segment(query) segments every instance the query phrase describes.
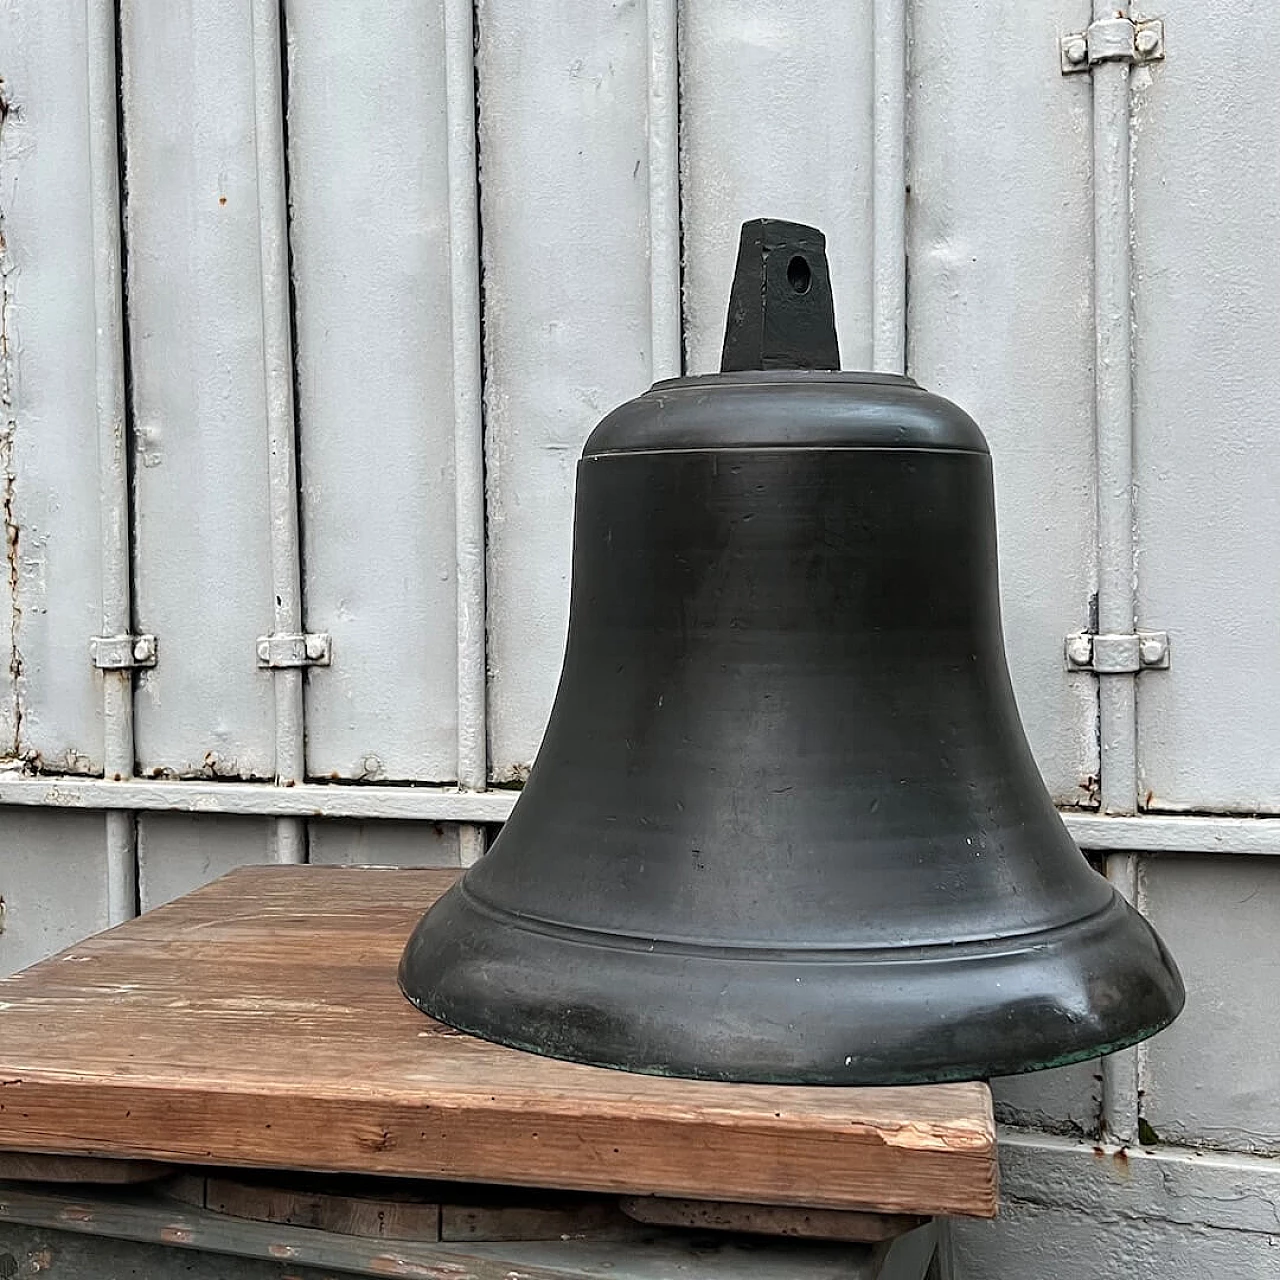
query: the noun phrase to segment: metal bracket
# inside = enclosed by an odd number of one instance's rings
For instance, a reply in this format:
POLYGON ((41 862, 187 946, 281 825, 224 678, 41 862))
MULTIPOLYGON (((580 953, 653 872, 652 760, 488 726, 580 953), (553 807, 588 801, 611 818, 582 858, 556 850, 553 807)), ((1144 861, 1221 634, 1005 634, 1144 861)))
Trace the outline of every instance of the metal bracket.
POLYGON ((1089 671, 1099 674, 1127 674, 1149 669, 1167 669, 1170 665, 1170 644, 1167 632, 1144 632, 1132 634, 1097 635, 1085 632, 1069 634, 1065 642, 1065 662, 1069 671, 1089 671))
POLYGON ((103 670, 122 670, 155 667, 157 660, 157 637, 151 634, 100 636, 90 638, 90 656, 96 668, 103 670))
POLYGON ((1060 39, 1061 70, 1064 75, 1085 72, 1097 63, 1109 61, 1122 61, 1134 64, 1143 64, 1164 59, 1165 53, 1163 20, 1155 19, 1135 22, 1125 16, 1095 20, 1086 30, 1067 34, 1060 39))
POLYGON ((276 634, 258 637, 256 644, 257 661, 258 667, 274 669, 319 666, 329 666, 331 662, 331 638, 328 633, 276 634))

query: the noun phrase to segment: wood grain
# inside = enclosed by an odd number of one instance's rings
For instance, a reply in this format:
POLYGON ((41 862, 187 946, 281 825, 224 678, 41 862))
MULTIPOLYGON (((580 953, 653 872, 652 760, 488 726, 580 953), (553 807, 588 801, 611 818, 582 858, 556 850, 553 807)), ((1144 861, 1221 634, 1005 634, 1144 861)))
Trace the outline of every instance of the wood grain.
POLYGON ((995 1138, 989 1091, 982 1083, 896 1088, 783 1087, 666 1080, 553 1061, 463 1036, 422 1016, 401 997, 394 977, 401 947, 421 912, 451 883, 457 872, 323 867, 247 867, 0 983, 0 1149, 250 1167, 298 1168, 893 1213, 995 1215, 995 1138))

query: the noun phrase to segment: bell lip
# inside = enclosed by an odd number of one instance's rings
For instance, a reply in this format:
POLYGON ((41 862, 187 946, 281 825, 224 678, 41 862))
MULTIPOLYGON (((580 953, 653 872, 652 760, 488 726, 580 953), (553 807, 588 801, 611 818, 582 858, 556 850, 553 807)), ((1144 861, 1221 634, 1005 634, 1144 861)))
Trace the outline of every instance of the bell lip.
POLYGON ((429 1017, 470 1035, 540 1056, 643 1075, 727 1082, 828 1086, 891 1086, 987 1079, 1069 1065, 1127 1048, 1168 1027, 1185 1006, 1185 989, 1176 965, 1153 929, 1120 895, 1055 940, 1020 952, 945 958, 878 964, 754 961, 737 994, 725 1001, 740 961, 697 960, 695 973, 683 955, 613 951, 546 935, 504 930, 478 920, 455 885, 420 920, 402 954, 397 981, 406 999, 429 1017), (1038 999, 1034 1016, 998 995, 1002 987, 1038 999), (721 1036, 723 1026, 747 1028, 746 1039, 721 1036))

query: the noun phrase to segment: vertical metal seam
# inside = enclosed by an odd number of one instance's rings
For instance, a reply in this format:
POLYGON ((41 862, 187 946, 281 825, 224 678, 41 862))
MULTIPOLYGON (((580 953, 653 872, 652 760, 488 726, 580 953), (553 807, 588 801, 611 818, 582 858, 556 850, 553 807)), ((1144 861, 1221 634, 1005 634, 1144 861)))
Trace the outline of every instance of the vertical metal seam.
MULTIPOLYGON (((475 17, 472 0, 447 0, 444 13, 449 259, 453 397, 453 442, 455 485, 455 579, 457 622, 457 781, 461 790, 484 790, 487 784, 486 562, 483 385, 480 303, 480 224, 475 55, 475 17)), ((460 858, 465 866, 473 862, 484 852, 485 828, 463 823, 458 829, 460 858)))
MULTIPOLYGON (((1091 68, 1092 106, 1095 368, 1094 375, 1098 552, 1097 577, 1099 631, 1127 634, 1135 630, 1135 549, 1133 477, 1130 113, 1130 76, 1127 62, 1106 60, 1091 68)), ((1098 677, 1101 806, 1104 813, 1133 814, 1137 808, 1137 763, 1135 678, 1133 674, 1105 674, 1098 677)), ((1119 1142, 1130 1143, 1137 1139, 1140 1056, 1134 1048, 1103 1059, 1103 1122, 1106 1133, 1119 1142)), ((1138 893, 1137 858, 1131 854, 1112 854, 1107 859, 1107 877, 1128 900, 1136 904, 1138 893)), ((1128 15, 1111 0, 1093 0, 1092 15, 1095 20, 1128 15)))
MULTIPOLYGON (((118 118, 117 18, 114 0, 86 0, 87 82, 95 334, 95 408, 98 444, 102 635, 121 635, 132 631, 128 438, 126 405, 120 157, 118 118)), ((105 814, 107 923, 113 926, 135 915, 137 910, 136 817, 126 810, 105 814)), ((130 779, 134 771, 133 677, 131 671, 101 671, 103 695, 103 766, 108 779, 130 779)))
POLYGON ((651 373, 654 381, 680 376, 682 368, 682 322, 678 26, 679 0, 647 0, 647 136, 651 373))
MULTIPOLYGON (((252 0, 255 143, 258 205, 263 368, 268 446, 269 522, 273 593, 273 631, 297 635, 302 629, 301 572, 293 382, 293 341, 290 308, 287 207, 283 118, 282 33, 279 0, 252 0)), ((305 774, 302 671, 296 668, 274 669, 276 781, 285 784, 302 780, 305 774)), ((276 820, 274 860, 293 863, 305 861, 305 826, 299 818, 276 820)))
POLYGON ((872 300, 872 369, 900 374, 905 368, 906 324, 906 0, 875 0, 873 14, 872 300))

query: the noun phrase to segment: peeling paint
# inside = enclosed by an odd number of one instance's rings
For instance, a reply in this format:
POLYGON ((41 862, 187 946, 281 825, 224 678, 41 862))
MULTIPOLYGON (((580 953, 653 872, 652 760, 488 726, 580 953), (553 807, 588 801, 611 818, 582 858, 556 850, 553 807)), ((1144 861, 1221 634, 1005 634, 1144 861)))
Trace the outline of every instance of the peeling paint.
MULTIPOLYGON (((8 250, 5 207, 0 201, 0 507, 3 513, 5 552, 9 594, 9 656, 11 740, 5 747, 6 753, 16 757, 21 754, 23 708, 22 704, 23 660, 19 645, 21 618, 19 598, 19 550, 20 532, 14 505, 16 482, 14 451, 17 423, 14 389, 15 365, 12 321, 13 297, 12 281, 17 269, 8 250)), ((10 115, 17 117, 17 111, 8 98, 4 82, 0 78, 0 155, 3 151, 10 115)))

